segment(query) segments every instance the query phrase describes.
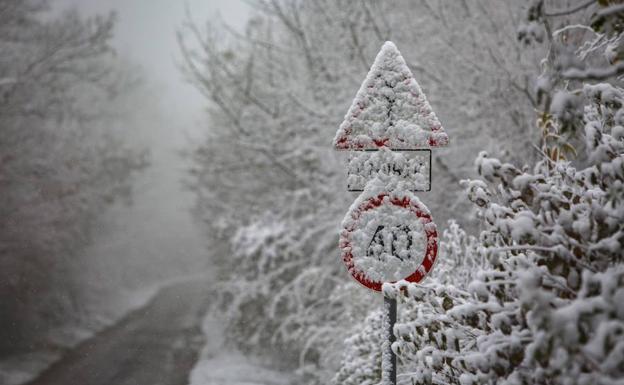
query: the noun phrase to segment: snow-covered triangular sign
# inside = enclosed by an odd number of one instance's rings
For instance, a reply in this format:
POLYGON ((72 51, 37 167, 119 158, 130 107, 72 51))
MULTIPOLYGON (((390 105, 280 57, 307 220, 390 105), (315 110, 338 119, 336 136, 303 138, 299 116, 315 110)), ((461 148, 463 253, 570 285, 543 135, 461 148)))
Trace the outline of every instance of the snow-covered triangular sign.
POLYGON ((336 134, 334 144, 337 149, 350 150, 376 149, 383 147, 397 150, 402 149, 416 149, 446 146, 449 140, 447 135, 397 48, 393 43, 388 41, 383 45, 336 134))

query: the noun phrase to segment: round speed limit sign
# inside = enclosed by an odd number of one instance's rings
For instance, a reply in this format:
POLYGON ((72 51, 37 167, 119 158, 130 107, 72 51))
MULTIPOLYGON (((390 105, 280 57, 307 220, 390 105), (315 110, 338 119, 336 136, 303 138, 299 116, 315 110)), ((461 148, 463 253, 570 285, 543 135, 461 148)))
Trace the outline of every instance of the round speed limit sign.
POLYGON ((408 191, 374 194, 362 194, 351 207, 343 222, 339 245, 342 252, 342 258, 349 272, 358 282, 371 289, 380 291, 383 283, 404 280, 415 283, 421 281, 431 270, 436 259, 438 246, 437 229, 426 206, 413 194, 408 191))

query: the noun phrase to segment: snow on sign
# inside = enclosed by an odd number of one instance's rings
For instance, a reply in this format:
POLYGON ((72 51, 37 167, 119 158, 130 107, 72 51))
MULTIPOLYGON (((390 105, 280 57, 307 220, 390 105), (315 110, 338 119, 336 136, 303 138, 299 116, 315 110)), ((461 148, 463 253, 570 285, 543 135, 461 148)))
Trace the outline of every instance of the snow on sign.
POLYGON ((347 185, 350 191, 364 191, 351 207, 344 220, 340 236, 340 246, 343 260, 352 276, 359 282, 371 289, 380 291, 383 283, 404 280, 419 283, 432 268, 437 255, 438 243, 436 227, 426 206, 411 191, 429 191, 431 187, 431 148, 448 144, 448 137, 394 43, 386 42, 382 47, 334 138, 334 146, 340 150, 352 150, 349 156, 347 185))
POLYGON ((349 272, 358 282, 371 289, 380 291, 383 282, 394 282, 402 279, 412 282, 419 282, 430 272, 436 259, 438 246, 437 229, 427 208, 413 193, 397 188, 385 193, 386 185, 378 178, 375 183, 369 183, 366 190, 355 201, 343 221, 339 244, 342 252, 342 258, 349 272))
POLYGON ((354 150, 375 149, 386 147, 394 150, 438 147, 447 145, 449 140, 447 135, 397 48, 392 42, 386 42, 382 47, 338 130, 334 139, 334 147, 343 150, 354 150))
MULTIPOLYGON (((431 186, 431 148, 448 145, 448 137, 394 43, 386 42, 382 47, 336 134, 333 143, 338 150, 351 150, 348 163, 348 190, 363 192, 354 202, 343 220, 339 243, 342 258, 350 274, 359 282, 370 289, 381 291, 383 284, 404 280, 416 283, 421 281, 433 268, 438 248, 437 230, 427 207, 414 195, 413 191, 429 191, 431 186)), ((396 319, 397 301, 384 293, 386 342, 384 343, 382 365, 382 384, 396 384, 396 357, 390 346, 394 340, 393 326, 396 319)))
POLYGON ((385 176, 394 176, 395 178, 404 182, 404 187, 411 191, 430 191, 431 187, 431 150, 427 149, 421 150, 410 150, 402 152, 392 151, 383 147, 376 151, 350 151, 347 168, 348 172, 347 183, 347 187, 348 191, 363 191, 367 183, 376 177, 385 176))

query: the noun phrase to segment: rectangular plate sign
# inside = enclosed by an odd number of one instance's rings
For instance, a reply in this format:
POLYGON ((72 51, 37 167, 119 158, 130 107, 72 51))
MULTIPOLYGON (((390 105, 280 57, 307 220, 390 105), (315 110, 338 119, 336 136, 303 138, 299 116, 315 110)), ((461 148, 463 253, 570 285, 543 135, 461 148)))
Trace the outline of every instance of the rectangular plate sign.
POLYGON ((366 183, 380 174, 390 175, 394 175, 406 184, 407 189, 414 191, 430 191, 431 187, 431 150, 427 149, 421 150, 414 150, 392 151, 388 150, 372 151, 354 151, 350 153, 347 167, 348 171, 347 184, 348 191, 363 191, 366 183))

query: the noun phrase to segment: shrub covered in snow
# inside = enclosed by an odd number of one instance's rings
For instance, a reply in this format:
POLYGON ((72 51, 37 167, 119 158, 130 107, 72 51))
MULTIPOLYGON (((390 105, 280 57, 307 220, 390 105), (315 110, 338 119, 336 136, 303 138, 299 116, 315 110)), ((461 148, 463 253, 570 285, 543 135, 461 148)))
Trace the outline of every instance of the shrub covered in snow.
MULTIPOLYGON (((555 367, 571 369, 565 375, 578 379, 573 370, 585 371, 591 334, 578 332, 583 345, 567 345, 551 314, 595 297, 596 290, 583 289, 594 278, 616 275, 613 258, 618 257, 621 184, 618 168, 622 135, 618 85, 583 85, 579 78, 600 79, 621 73, 618 25, 605 7, 595 18, 596 28, 556 18, 558 30, 552 32, 550 10, 539 1, 531 8, 528 26, 521 29, 518 42, 513 35, 520 2, 486 0, 442 3, 433 1, 348 2, 316 1, 257 1, 258 14, 253 17, 244 34, 227 35, 213 24, 205 32, 192 22, 186 32, 194 35, 201 44, 183 44, 188 75, 210 100, 211 135, 195 149, 192 186, 197 194, 197 212, 210 237, 224 236, 232 250, 222 261, 223 281, 220 292, 229 324, 229 338, 245 348, 278 353, 282 363, 300 368, 306 383, 327 383, 337 365, 343 337, 356 331, 347 341, 345 358, 336 378, 336 383, 377 383, 379 374, 375 365, 379 348, 375 313, 366 313, 381 305, 349 281, 336 249, 338 224, 353 197, 345 193, 344 166, 333 152, 329 142, 382 42, 391 38, 401 49, 408 67, 419 81, 453 141, 453 147, 434 152, 432 192, 422 197, 437 221, 454 216, 465 223, 471 214, 468 201, 455 195, 478 149, 485 149, 476 162, 481 178, 465 182, 484 231, 479 238, 471 238, 453 224, 444 236, 438 264, 428 284, 409 290, 398 325, 401 381, 464 383, 519 379, 528 375, 564 379, 555 367), (542 72, 533 87, 531 71, 546 53, 542 72), (509 163, 498 161, 496 152, 507 153, 509 163), (598 51, 604 51, 608 63, 599 60, 598 51), (530 50, 519 51, 520 44, 532 44, 530 50), (530 162, 527 168, 514 166, 522 161, 530 162), (543 138, 537 151, 530 145, 543 138), (556 356, 558 366, 546 362, 556 356)), ((608 308, 617 296, 614 291, 601 314, 578 318, 591 323, 610 342, 619 327, 608 308)), ((606 367, 595 372, 607 379, 615 373, 606 367)), ((609 343, 609 358, 619 342, 609 343)))
MULTIPOLYGON (((247 352, 253 352, 265 356, 268 360, 278 358, 281 367, 289 369, 297 368, 301 377, 310 381, 331 376, 339 357, 346 329, 357 323, 370 310, 370 298, 362 294, 362 289, 347 280, 337 278, 345 269, 337 257, 334 263, 327 263, 326 258, 334 252, 338 241, 336 230, 318 223, 319 215, 309 214, 299 218, 302 227, 288 226, 286 218, 273 215, 262 218, 238 231, 233 239, 236 262, 232 267, 230 279, 219 284, 219 296, 227 321, 228 339, 247 352)), ((307 204, 305 198, 298 203, 307 204)))
MULTIPOLYGON (((592 28, 583 24, 565 25, 552 33, 550 25, 553 21, 541 0, 530 8, 529 17, 532 30, 539 27, 547 31, 551 49, 538 85, 549 85, 538 89, 540 111, 538 125, 542 130, 540 158, 535 164, 520 168, 480 153, 474 163, 482 179, 462 181, 470 200, 476 205, 483 230, 478 239, 467 237, 453 225, 446 241, 450 255, 462 254, 461 263, 441 263, 430 280, 420 286, 399 282, 394 286, 397 296, 402 299, 400 319, 394 330, 398 340, 393 346, 400 358, 400 382, 406 384, 616 384, 624 377, 624 274, 624 143, 622 139, 624 91, 618 78, 624 71, 607 47, 619 46, 623 31, 615 13, 621 15, 621 5, 585 4, 594 8, 592 28)), ((335 383, 378 383, 378 373, 360 372, 354 365, 364 348, 374 352, 376 336, 367 337, 361 333, 348 339, 346 355, 335 383)))
MULTIPOLYGON (((440 355, 432 344, 435 332, 442 330, 440 343, 446 348, 456 349, 456 344, 472 332, 478 332, 477 328, 466 326, 457 328, 458 324, 451 324, 446 320, 440 320, 440 316, 450 306, 469 303, 470 293, 461 289, 469 284, 474 273, 485 266, 486 260, 477 252, 478 240, 467 234, 455 222, 450 222, 447 230, 442 234, 440 254, 432 277, 427 278, 425 286, 409 284, 403 281, 395 285, 394 295, 399 299, 399 318, 394 330, 398 338, 393 348, 399 353, 399 382, 408 376, 410 380, 432 381, 433 369, 426 367, 416 367, 417 360, 426 360, 433 352, 439 361, 440 355), (396 295, 399 290, 409 296, 396 295), (421 352, 417 351, 417 346, 422 346, 421 352)), ((377 384, 381 381, 382 315, 381 309, 376 309, 356 328, 357 332, 345 340, 344 353, 340 369, 333 379, 332 384, 356 385, 361 384, 377 384)), ((440 362, 436 362, 435 367, 440 368, 440 362)))

